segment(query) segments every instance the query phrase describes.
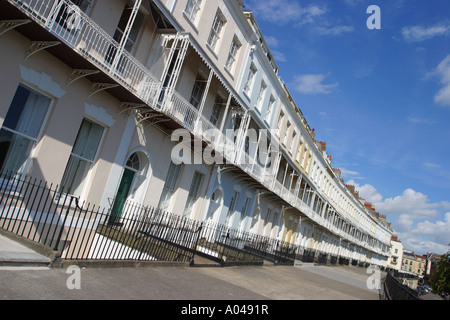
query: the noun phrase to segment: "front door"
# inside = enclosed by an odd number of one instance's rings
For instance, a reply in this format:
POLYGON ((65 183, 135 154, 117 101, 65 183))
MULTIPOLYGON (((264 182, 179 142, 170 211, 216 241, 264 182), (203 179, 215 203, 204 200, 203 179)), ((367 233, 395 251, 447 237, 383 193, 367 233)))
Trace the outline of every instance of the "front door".
POLYGON ((110 221, 114 222, 118 222, 122 214, 123 208, 125 204, 127 198, 135 175, 135 172, 131 170, 125 168, 115 199, 113 207, 111 213, 111 217, 110 221))

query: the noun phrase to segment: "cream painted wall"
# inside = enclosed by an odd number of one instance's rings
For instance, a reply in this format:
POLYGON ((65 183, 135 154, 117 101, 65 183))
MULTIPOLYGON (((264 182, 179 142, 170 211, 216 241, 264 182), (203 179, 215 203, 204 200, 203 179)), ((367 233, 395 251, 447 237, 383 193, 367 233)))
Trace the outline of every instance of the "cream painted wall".
POLYGON ((187 0, 177 0, 173 11, 173 15, 186 31, 190 33, 203 49, 205 53, 215 65, 232 87, 236 88, 238 83, 239 77, 238 72, 241 68, 248 46, 246 39, 247 36, 241 31, 245 25, 235 17, 231 13, 225 1, 221 0, 214 1, 202 0, 201 8, 196 22, 192 23, 184 12, 187 4, 187 0), (220 9, 226 20, 226 22, 221 33, 220 41, 215 51, 211 50, 207 45, 207 41, 209 36, 212 25, 218 9, 220 9), (232 41, 236 34, 242 45, 238 53, 236 64, 234 70, 238 70, 232 74, 225 70, 225 66, 228 56, 232 41), (201 19, 201 25, 198 23, 201 19))

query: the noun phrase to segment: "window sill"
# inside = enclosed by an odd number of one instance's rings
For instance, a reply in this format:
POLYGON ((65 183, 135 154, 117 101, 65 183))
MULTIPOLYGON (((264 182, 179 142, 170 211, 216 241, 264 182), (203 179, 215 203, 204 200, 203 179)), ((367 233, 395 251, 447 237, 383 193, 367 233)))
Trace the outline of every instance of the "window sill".
POLYGON ((230 76, 232 80, 236 80, 234 78, 234 76, 231 70, 230 70, 226 67, 224 67, 224 69, 229 76, 230 76))
POLYGON ((251 100, 251 91, 249 92, 245 92, 247 91, 243 90, 243 94, 250 102, 251 100))
POLYGON ((218 56, 215 50, 207 43, 206 46, 216 59, 217 60, 218 60, 218 56))
POLYGON ((269 119, 271 118, 269 117, 267 117, 263 120, 266 125, 270 128, 270 123, 271 123, 269 119))

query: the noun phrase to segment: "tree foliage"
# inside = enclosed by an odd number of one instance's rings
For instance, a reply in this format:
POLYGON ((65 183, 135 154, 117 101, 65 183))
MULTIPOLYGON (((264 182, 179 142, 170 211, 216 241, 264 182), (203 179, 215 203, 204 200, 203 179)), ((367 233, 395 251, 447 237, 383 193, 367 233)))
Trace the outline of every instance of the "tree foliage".
POLYGON ((450 266, 449 255, 441 256, 441 260, 436 268, 436 272, 433 276, 431 280, 431 286, 434 293, 439 294, 446 293, 450 293, 450 266))

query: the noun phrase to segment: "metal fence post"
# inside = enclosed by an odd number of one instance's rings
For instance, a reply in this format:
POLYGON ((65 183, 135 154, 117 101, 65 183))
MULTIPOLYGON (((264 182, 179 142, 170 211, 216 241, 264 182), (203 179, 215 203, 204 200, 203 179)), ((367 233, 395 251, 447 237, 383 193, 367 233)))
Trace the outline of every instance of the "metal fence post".
POLYGON ((71 204, 75 197, 71 195, 70 197, 70 201, 66 211, 66 214, 62 223, 62 225, 60 231, 56 240, 55 246, 54 249, 56 251, 58 250, 58 246, 61 239, 65 224, 70 211, 71 204))
POLYGON ((194 243, 194 247, 192 253, 192 255, 190 263, 193 264, 194 262, 194 261, 195 252, 197 252, 197 248, 199 243, 200 238, 203 227, 203 222, 201 222, 201 223, 197 230, 196 229, 197 237, 197 238, 194 243))

